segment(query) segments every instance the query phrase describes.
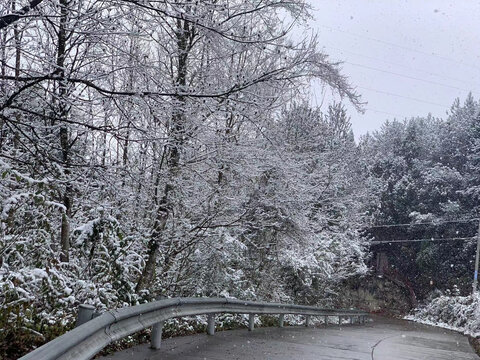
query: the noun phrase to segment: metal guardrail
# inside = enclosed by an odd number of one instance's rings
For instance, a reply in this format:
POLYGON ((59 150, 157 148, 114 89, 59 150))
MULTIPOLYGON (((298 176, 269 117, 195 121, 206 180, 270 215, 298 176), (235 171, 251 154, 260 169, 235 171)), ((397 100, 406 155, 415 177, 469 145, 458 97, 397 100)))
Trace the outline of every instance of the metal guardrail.
POLYGON ((79 318, 79 322, 89 320, 76 328, 42 346, 18 360, 52 360, 65 359, 86 360, 91 358, 109 344, 141 330, 152 327, 151 344, 152 348, 156 349, 160 348, 163 322, 168 319, 177 317, 206 314, 208 315, 207 333, 213 336, 215 329, 215 313, 236 313, 249 314, 249 330, 253 331, 255 314, 279 314, 279 325, 283 326, 284 314, 302 315, 306 317, 305 326, 309 325, 311 316, 324 316, 327 324, 329 316, 339 317, 339 324, 342 318, 349 318, 351 323, 357 322, 363 324, 368 316, 366 312, 358 310, 340 309, 324 309, 308 306, 254 302, 220 298, 172 298, 115 310, 108 311, 92 319, 93 307, 87 307, 83 309, 90 313, 85 320, 85 312, 79 318))

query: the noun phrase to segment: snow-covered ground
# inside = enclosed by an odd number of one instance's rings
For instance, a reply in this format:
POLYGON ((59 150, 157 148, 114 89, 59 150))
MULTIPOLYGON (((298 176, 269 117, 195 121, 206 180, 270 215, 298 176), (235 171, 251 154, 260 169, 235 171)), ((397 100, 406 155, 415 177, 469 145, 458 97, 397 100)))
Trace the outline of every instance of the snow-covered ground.
POLYGON ((469 296, 452 296, 442 295, 433 299, 426 304, 421 306, 405 317, 405 319, 461 332, 461 333, 475 337, 480 336, 480 294, 477 293, 469 296))

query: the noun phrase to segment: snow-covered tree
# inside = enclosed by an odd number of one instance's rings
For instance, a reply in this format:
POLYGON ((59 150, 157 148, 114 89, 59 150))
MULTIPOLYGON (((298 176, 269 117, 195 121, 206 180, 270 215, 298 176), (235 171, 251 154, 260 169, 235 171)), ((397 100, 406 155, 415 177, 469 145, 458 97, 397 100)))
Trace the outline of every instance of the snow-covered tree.
POLYGON ((323 113, 302 101, 311 79, 318 79, 360 110, 360 98, 339 71, 339 66, 319 51, 315 35, 294 41, 289 34, 309 17, 309 6, 302 0, 169 2, 68 0, 42 1, 9 1, 8 6, 1 5, 0 144, 0 288, 0 328, 10 328, 9 335, 23 333, 32 345, 55 335, 73 320, 75 306, 86 301, 104 309, 133 304, 159 296, 221 295, 314 303, 326 299, 341 279, 364 272, 365 247, 358 230, 365 224, 363 202, 368 195, 347 113, 341 104, 334 104, 323 113), (18 17, 12 7, 33 16, 18 17))

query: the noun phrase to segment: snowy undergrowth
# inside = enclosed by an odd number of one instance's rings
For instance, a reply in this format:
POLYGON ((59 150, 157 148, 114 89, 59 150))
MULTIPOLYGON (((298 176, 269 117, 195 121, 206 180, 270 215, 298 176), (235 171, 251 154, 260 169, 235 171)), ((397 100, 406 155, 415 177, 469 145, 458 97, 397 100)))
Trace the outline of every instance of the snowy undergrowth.
POLYGON ((467 296, 454 296, 442 295, 431 300, 426 304, 414 310, 412 314, 406 316, 405 319, 425 324, 444 328, 457 331, 469 336, 480 337, 480 294, 476 294, 467 296))

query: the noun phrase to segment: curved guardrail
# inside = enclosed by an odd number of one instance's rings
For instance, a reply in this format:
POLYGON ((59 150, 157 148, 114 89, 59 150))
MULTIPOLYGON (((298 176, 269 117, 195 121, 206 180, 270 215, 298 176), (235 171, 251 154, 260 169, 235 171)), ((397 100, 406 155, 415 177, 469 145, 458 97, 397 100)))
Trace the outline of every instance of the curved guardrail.
POLYGON ((306 315, 306 327, 309 323, 310 316, 324 316, 326 321, 329 316, 341 317, 349 317, 352 324, 356 318, 359 323, 364 323, 368 315, 365 311, 346 309, 325 309, 308 306, 253 302, 221 298, 173 298, 105 312, 101 315, 92 319, 24 356, 19 360, 42 360, 73 359, 78 360, 89 359, 109 344, 148 327, 152 327, 152 347, 158 349, 160 346, 163 321, 171 318, 204 314, 208 314, 208 321, 207 332, 212 336, 215 328, 214 317, 216 313, 236 313, 249 314, 249 330, 253 330, 254 318, 255 314, 280 314, 280 326, 283 326, 283 314, 306 315))

